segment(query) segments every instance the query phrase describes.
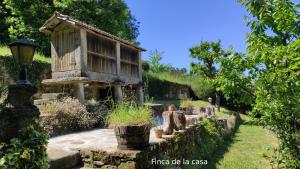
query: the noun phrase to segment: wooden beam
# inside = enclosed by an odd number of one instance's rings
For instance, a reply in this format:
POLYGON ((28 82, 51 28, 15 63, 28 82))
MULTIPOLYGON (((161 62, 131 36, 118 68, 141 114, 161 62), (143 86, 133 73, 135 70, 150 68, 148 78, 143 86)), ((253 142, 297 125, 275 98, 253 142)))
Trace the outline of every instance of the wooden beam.
POLYGON ((117 63, 116 61, 117 67, 117 75, 120 75, 121 71, 121 53, 120 42, 116 42, 116 49, 117 63))
POLYGON ((143 72, 142 68, 142 64, 141 51, 138 51, 138 63, 139 69, 138 67, 139 71, 139 78, 142 82, 142 70, 143 72))
POLYGON ((52 33, 51 36, 51 68, 52 72, 56 71, 55 67, 56 61, 56 59, 55 61, 57 55, 55 47, 55 43, 56 39, 55 40, 56 33, 52 33))
POLYGON ((80 58, 81 62, 81 70, 82 72, 86 72, 87 70, 87 33, 85 29, 80 29, 80 38, 81 54, 81 58, 80 56, 81 60, 80 58))

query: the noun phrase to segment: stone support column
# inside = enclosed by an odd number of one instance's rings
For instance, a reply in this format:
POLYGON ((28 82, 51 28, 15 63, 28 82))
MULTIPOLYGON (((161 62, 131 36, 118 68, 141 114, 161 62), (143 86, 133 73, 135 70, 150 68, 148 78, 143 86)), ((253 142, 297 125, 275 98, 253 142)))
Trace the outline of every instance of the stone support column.
POLYGON ((34 118, 38 118, 40 114, 39 109, 31 103, 31 99, 30 98, 37 92, 37 88, 31 85, 23 84, 22 85, 18 84, 16 85, 10 85, 8 89, 8 95, 6 101, 7 104, 1 109, 0 110, 0 142, 9 142, 10 139, 15 137, 19 137, 20 135, 20 130, 25 127, 29 125, 29 124, 34 118))
POLYGON ((123 99, 122 86, 118 84, 116 85, 114 85, 114 87, 115 99, 118 104, 122 104, 123 103, 123 99))
POLYGON ((83 83, 76 83, 78 84, 74 84, 74 90, 75 88, 74 95, 81 103, 84 103, 85 100, 84 87, 83 83))
POLYGON ((143 105, 144 103, 144 93, 143 86, 142 85, 138 85, 137 88, 137 100, 139 105, 143 105))
POLYGON ((91 88, 92 98, 96 100, 98 100, 99 96, 99 88, 96 86, 92 86, 91 88))

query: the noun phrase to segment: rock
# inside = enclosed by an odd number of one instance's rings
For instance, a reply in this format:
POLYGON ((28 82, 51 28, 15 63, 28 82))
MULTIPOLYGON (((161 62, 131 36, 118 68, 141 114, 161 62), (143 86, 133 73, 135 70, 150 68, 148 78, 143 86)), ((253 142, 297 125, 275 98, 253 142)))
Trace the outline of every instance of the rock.
POLYGON ((173 121, 173 112, 171 111, 164 111, 162 117, 163 115, 163 134, 165 135, 169 135, 173 133, 174 126, 173 121))
POLYGON ((111 165, 105 165, 100 168, 101 169, 117 169, 117 166, 111 165))
POLYGON ((118 167, 118 169, 136 169, 136 162, 132 161, 129 161, 125 163, 121 163, 118 167))
POLYGON ((54 147, 52 148, 47 150, 48 158, 48 162, 50 166, 50 169, 55 169, 59 168, 60 169, 64 169, 71 168, 77 166, 80 162, 80 157, 79 152, 75 151, 71 152, 67 152, 63 150, 54 147))
POLYGON ((184 130, 186 125, 186 119, 184 113, 185 112, 179 111, 174 111, 173 114, 174 126, 175 130, 184 130))
POLYGON ((93 152, 93 160, 96 161, 100 161, 104 164, 109 164, 111 161, 111 157, 106 153, 108 152, 102 151, 97 151, 93 152))
POLYGON ((175 111, 176 110, 176 106, 173 104, 172 104, 168 106, 168 111, 175 111))

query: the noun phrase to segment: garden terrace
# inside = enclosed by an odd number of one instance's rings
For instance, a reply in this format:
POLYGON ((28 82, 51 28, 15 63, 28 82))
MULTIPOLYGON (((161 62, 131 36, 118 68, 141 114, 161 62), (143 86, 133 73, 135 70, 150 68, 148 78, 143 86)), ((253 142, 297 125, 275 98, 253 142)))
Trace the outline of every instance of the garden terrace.
MULTIPOLYGON (((39 30, 51 36, 51 59, 52 79, 43 80, 43 84, 47 85, 72 84, 75 90, 74 95, 82 101, 85 99, 85 88, 87 87, 91 88, 97 98, 98 88, 112 85, 115 89, 115 95, 117 99, 122 100, 122 91, 121 86, 133 85, 139 88, 141 88, 142 79, 141 52, 146 50, 131 43, 92 26, 62 14, 55 12, 51 18, 47 20, 39 30)), ((142 89, 139 90, 139 94, 142 95, 142 89)), ((143 97, 139 97, 141 102, 143 97)))
MULTIPOLYGON (((151 130, 150 137, 150 147, 143 150, 119 150, 117 147, 117 140, 115 135, 113 129, 100 129, 72 134, 56 137, 49 140, 48 151, 48 155, 51 168, 58 168, 62 169, 73 168, 76 166, 81 166, 88 168, 129 168, 135 169, 152 168, 156 168, 159 166, 152 162, 153 159, 157 159, 172 160, 176 158, 178 160, 191 160, 193 153, 203 152, 203 159, 210 156, 217 146, 217 141, 223 141, 227 135, 235 130, 236 124, 239 119, 237 116, 231 115, 226 116, 228 117, 217 120, 211 119, 205 119, 216 124, 223 124, 219 134, 222 136, 221 140, 215 140, 213 144, 211 139, 205 140, 210 137, 204 126, 200 123, 195 124, 191 124, 184 130, 177 131, 172 135, 165 135, 160 139, 155 137, 153 129, 151 130), (210 147, 203 148, 206 145, 210 145, 210 147), (186 147, 183 149, 180 147, 186 147)), ((191 117, 196 121, 201 118, 199 114, 198 116, 191 117)))

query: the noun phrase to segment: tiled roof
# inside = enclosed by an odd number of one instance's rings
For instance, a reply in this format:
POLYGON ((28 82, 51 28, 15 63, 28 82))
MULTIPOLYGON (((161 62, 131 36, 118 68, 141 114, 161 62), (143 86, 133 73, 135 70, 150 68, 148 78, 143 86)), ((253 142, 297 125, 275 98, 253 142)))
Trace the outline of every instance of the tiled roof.
POLYGON ((74 19, 67 15, 64 15, 56 11, 44 24, 39 30, 42 32, 49 33, 51 33, 57 25, 58 26, 61 22, 65 22, 70 24, 76 26, 86 29, 101 35, 119 42, 124 44, 135 48, 142 51, 146 51, 146 50, 130 42, 120 38, 116 36, 106 32, 100 29, 78 20, 74 19))

